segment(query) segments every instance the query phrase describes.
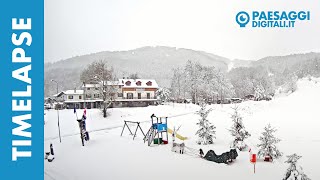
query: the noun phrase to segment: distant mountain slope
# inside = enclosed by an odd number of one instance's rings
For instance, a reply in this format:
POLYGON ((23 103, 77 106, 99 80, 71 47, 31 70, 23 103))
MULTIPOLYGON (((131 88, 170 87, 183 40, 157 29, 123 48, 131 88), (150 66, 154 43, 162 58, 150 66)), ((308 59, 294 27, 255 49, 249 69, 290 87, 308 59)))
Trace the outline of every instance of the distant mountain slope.
POLYGON ((172 75, 172 68, 183 67, 188 60, 197 61, 203 65, 210 66, 214 66, 224 72, 227 72, 232 69, 240 67, 256 67, 261 66, 265 67, 272 72, 282 73, 285 69, 289 69, 292 72, 296 72, 301 67, 307 67, 303 69, 310 69, 310 67, 317 66, 320 60, 320 53, 316 53, 296 54, 284 56, 274 56, 266 57, 256 61, 244 60, 237 59, 232 61, 226 58, 205 52, 188 49, 160 46, 154 47, 144 47, 127 51, 107 51, 80 56, 75 57, 53 63, 45 63, 45 95, 47 96, 56 93, 56 85, 49 80, 54 79, 59 82, 59 90, 73 89, 81 87, 80 76, 81 71, 89 64, 95 61, 100 60, 107 61, 109 65, 113 67, 118 78, 126 77, 133 73, 138 73, 140 78, 146 78, 155 79, 160 86, 169 86, 172 75))
POLYGON ((232 65, 232 68, 245 67, 252 67, 263 66, 275 71, 280 72, 284 71, 285 68, 291 69, 296 66, 303 64, 309 63, 311 61, 320 59, 320 53, 319 53, 309 52, 311 53, 299 54, 294 54, 283 56, 270 56, 257 60, 242 60, 236 59, 231 61, 232 65))
POLYGON ((149 78, 156 79, 160 86, 168 86, 170 83, 170 79, 172 75, 172 68, 175 68, 185 64, 188 60, 197 61, 204 65, 213 66, 226 72, 230 61, 229 59, 212 54, 201 51, 197 51, 183 48, 179 49, 171 47, 158 46, 156 47, 144 47, 127 51, 115 51, 113 52, 107 51, 75 57, 53 63, 45 63, 45 95, 49 95, 55 93, 54 84, 49 80, 54 79, 58 81, 60 85, 60 89, 72 89, 81 85, 79 79, 81 71, 89 64, 100 59, 106 61, 114 68, 116 75, 120 78, 127 76, 132 73, 137 73, 142 78, 149 78))
POLYGON ((232 61, 233 63, 233 68, 244 67, 249 67, 253 65, 251 64, 255 61, 249 60, 244 60, 236 59, 232 61))
POLYGON ((320 59, 320 53, 316 53, 312 52, 311 53, 301 54, 295 54, 284 56, 272 56, 263 58, 257 61, 253 61, 251 65, 254 66, 263 66, 275 71, 281 72, 285 70, 286 68, 291 69, 294 67, 308 63, 311 61, 318 60, 320 59))

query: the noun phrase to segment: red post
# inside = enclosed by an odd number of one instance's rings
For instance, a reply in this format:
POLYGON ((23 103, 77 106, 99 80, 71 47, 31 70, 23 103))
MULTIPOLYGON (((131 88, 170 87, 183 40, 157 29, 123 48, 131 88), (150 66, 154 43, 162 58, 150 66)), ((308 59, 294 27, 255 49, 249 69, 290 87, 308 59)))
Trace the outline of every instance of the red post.
POLYGON ((254 172, 255 174, 255 170, 256 158, 256 154, 252 154, 250 160, 250 162, 254 164, 254 172))

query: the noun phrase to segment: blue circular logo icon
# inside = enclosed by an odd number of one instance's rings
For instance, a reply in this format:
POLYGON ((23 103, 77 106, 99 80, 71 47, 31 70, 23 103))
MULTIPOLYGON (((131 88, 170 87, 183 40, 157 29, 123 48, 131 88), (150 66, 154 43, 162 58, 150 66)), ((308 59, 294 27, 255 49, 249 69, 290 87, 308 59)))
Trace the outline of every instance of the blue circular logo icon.
POLYGON ((248 22, 249 22, 250 18, 248 13, 244 11, 239 12, 236 16, 236 21, 240 26, 241 27, 245 27, 248 22))

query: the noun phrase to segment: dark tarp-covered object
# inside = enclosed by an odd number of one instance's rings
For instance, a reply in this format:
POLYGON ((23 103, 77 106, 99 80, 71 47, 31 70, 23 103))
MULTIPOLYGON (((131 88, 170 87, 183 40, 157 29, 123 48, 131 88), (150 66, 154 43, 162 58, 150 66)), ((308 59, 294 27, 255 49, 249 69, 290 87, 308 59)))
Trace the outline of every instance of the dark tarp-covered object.
POLYGON ((237 149, 232 149, 228 152, 223 153, 220 155, 216 155, 214 151, 213 150, 209 150, 204 157, 204 159, 218 163, 223 163, 227 164, 233 161, 238 155, 237 151, 235 150, 237 149))

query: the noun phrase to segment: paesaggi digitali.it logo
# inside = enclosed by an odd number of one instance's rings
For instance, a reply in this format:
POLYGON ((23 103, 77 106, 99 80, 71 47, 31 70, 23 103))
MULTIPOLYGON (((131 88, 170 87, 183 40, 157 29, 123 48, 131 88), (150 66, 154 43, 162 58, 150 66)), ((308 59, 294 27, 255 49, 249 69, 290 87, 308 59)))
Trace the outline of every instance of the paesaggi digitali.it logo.
POLYGON ((245 27, 250 20, 250 17, 248 13, 244 11, 239 12, 236 16, 236 21, 240 26, 241 27, 245 27))
POLYGON ((241 11, 236 14, 236 18, 235 19, 240 28, 248 27, 257 28, 291 28, 295 27, 295 23, 298 21, 309 21, 310 19, 310 11, 253 11, 249 13, 245 11, 241 11))

